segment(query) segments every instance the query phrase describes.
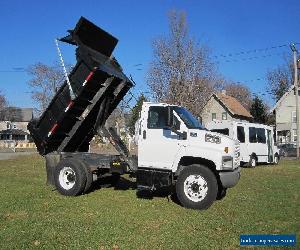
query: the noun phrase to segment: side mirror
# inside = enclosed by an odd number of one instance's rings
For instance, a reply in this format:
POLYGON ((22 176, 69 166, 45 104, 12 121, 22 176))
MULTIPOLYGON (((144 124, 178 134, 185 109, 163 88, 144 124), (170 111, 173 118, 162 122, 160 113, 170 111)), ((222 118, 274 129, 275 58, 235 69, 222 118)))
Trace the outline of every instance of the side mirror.
POLYGON ((187 139, 187 132, 185 131, 181 133, 180 138, 180 139, 185 140, 187 139))

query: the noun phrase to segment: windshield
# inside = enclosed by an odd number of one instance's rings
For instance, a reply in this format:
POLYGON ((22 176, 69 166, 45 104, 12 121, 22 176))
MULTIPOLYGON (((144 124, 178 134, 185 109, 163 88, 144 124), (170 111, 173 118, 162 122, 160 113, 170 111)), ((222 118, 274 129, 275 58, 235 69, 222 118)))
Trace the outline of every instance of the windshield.
POLYGON ((201 124, 190 112, 185 109, 181 107, 174 107, 174 110, 183 121, 188 128, 191 129, 205 129, 201 124))

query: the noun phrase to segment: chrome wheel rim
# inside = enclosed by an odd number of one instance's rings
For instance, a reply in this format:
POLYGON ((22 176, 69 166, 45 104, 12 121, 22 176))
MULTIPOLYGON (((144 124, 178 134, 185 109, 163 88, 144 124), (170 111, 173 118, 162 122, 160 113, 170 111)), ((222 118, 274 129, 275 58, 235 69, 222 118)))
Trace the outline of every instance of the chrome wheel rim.
POLYGON ((189 175, 184 182, 184 192, 187 198, 194 202, 199 202, 203 200, 206 196, 208 191, 208 186, 206 180, 200 175, 189 175))
POLYGON ((76 179, 76 175, 73 169, 69 167, 65 167, 61 169, 59 175, 59 182, 62 188, 65 188, 63 189, 68 190, 74 187, 76 179))

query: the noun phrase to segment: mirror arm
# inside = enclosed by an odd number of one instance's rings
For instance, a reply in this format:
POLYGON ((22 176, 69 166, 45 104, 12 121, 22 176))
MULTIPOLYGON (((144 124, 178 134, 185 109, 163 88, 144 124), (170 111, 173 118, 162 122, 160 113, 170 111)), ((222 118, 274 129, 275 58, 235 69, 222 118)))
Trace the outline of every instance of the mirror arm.
POLYGON ((179 138, 184 140, 187 139, 187 135, 186 132, 180 132, 174 128, 172 127, 168 128, 173 132, 179 136, 179 138))

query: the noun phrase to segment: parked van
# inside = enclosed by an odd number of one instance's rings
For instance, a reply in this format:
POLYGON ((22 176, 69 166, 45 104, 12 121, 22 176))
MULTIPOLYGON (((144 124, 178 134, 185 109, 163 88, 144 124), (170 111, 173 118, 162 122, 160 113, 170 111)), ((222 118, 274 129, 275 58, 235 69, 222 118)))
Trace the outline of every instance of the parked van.
POLYGON ((246 164, 251 167, 255 167, 259 163, 269 163, 278 164, 279 160, 279 150, 274 144, 273 133, 274 135, 273 127, 261 124, 245 122, 233 121, 212 121, 207 125, 207 129, 222 134, 227 135, 232 138, 239 140, 240 144, 240 161, 241 165, 246 164))

